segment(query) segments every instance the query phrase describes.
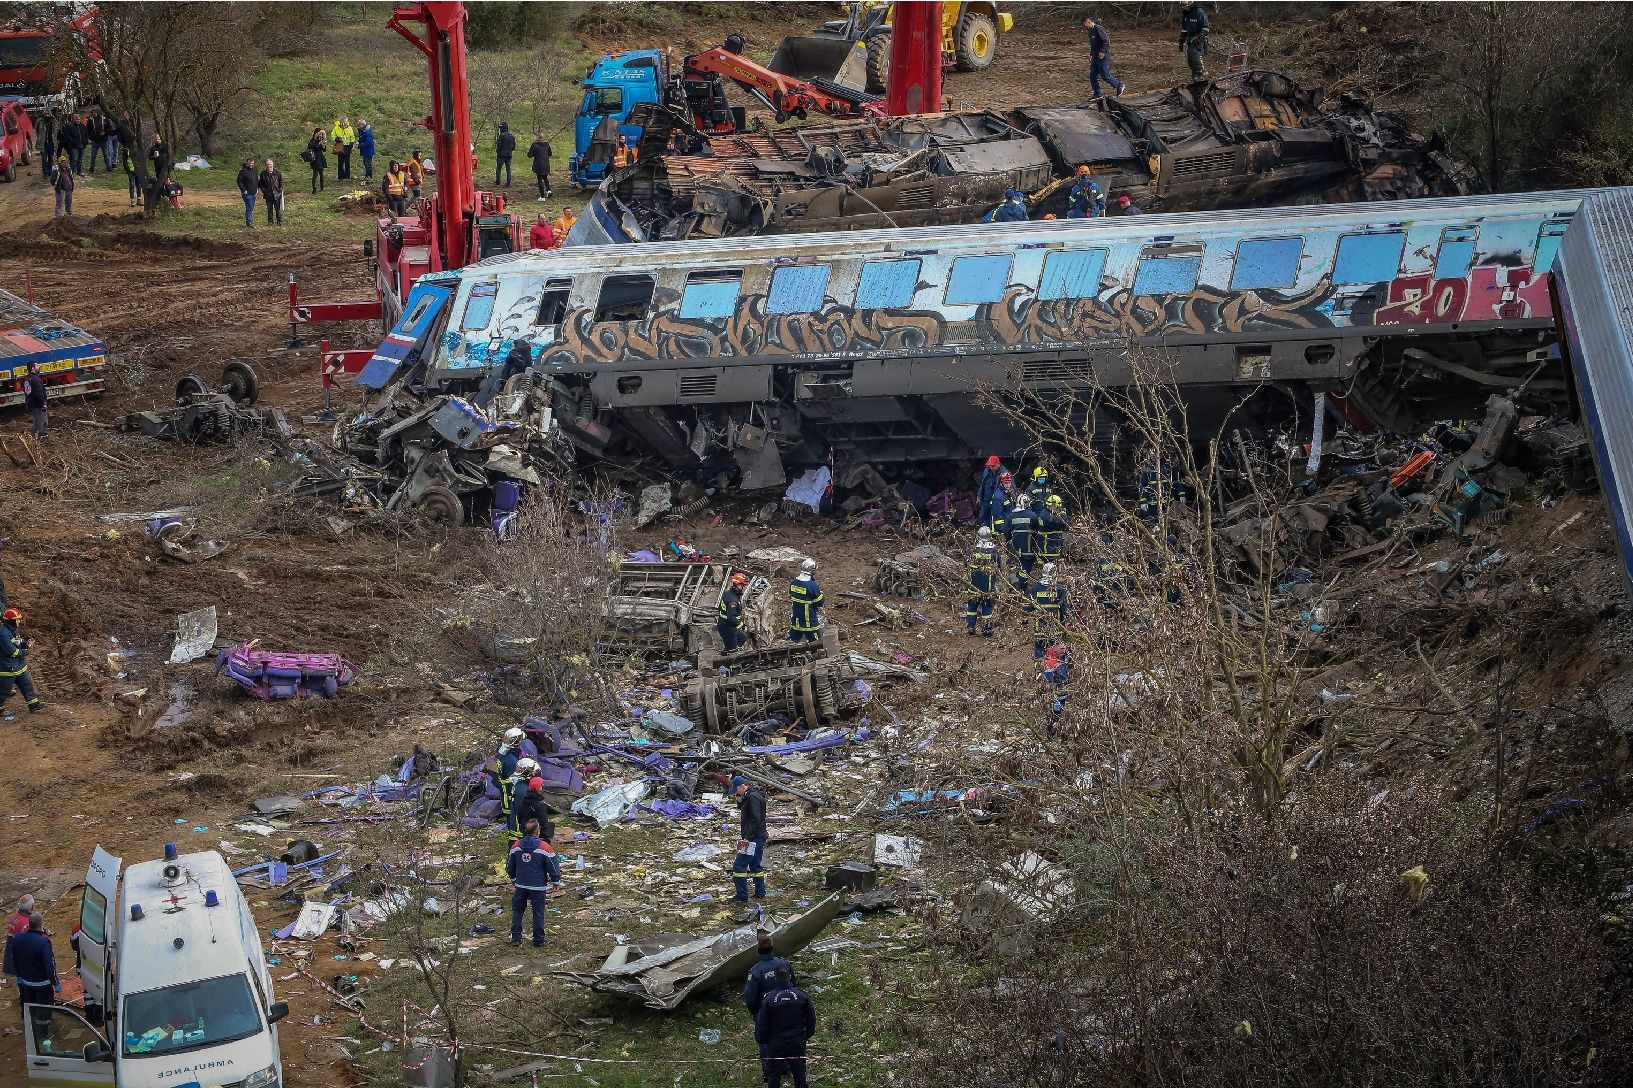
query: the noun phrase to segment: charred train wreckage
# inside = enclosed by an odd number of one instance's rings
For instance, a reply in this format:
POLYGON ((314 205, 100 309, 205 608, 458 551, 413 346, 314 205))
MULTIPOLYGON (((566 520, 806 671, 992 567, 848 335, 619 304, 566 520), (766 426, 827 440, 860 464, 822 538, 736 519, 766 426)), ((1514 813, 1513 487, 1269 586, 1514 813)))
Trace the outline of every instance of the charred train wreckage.
POLYGON ((603 181, 568 242, 573 245, 978 222, 1013 187, 1025 192, 1032 217, 1065 216, 1069 189, 1081 164, 1109 196, 1126 195, 1147 211, 1180 211, 1464 195, 1474 190, 1471 177, 1444 150, 1440 139, 1415 134, 1400 115, 1375 108, 1365 91, 1348 92, 1331 102, 1274 71, 1246 71, 1176 88, 1110 100, 1103 111, 1090 105, 1044 106, 899 117, 875 117, 714 136, 695 130, 685 111, 656 104, 637 108, 629 123, 643 126, 639 160, 603 181))
POLYGON ((573 462, 652 463, 663 472, 750 489, 783 485, 792 471, 828 465, 836 478, 910 462, 1018 451, 1031 440, 984 399, 1022 388, 1067 398, 1134 381, 1130 345, 1160 348, 1195 420, 1208 429, 1228 412, 1243 426, 1309 419, 1315 393, 1354 427, 1408 433, 1432 420, 1478 415, 1487 395, 1502 391, 1538 402, 1564 402, 1547 272, 1584 192, 1557 192, 1239 211, 593 247, 504 256, 422 279, 403 319, 359 378, 367 399, 339 429, 347 447, 379 461, 394 493, 418 502, 432 489, 472 507, 498 479, 534 483, 573 462))

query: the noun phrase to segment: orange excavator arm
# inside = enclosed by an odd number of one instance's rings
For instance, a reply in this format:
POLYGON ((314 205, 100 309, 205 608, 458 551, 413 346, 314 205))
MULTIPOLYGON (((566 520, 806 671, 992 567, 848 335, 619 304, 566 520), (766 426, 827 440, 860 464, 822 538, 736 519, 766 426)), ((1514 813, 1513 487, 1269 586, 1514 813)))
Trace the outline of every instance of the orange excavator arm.
POLYGON ((879 96, 826 80, 802 80, 776 73, 722 46, 689 56, 684 60, 684 76, 689 79, 723 78, 731 81, 753 95, 774 112, 779 123, 792 117, 803 119, 813 112, 837 118, 854 118, 864 114, 881 112, 879 96))

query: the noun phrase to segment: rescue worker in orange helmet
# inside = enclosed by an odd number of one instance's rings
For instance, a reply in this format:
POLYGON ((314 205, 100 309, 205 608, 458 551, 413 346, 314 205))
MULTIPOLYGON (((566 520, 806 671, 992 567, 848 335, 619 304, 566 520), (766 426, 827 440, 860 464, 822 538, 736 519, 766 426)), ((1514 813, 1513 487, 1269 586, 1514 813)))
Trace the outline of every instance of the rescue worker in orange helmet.
POLYGON ((15 716, 4 707, 14 688, 21 693, 29 712, 39 711, 44 705, 35 692, 28 669, 27 654, 31 643, 18 632, 23 616, 19 609, 9 608, 0 613, 0 719, 14 722, 15 716))

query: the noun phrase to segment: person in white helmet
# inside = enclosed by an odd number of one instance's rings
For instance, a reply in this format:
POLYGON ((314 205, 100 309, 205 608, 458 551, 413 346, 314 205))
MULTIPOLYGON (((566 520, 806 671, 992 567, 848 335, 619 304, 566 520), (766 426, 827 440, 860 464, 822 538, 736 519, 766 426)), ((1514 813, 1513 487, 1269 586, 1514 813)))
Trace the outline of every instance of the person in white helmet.
POLYGON ((502 742, 494 760, 486 766, 499 795, 500 809, 507 832, 514 827, 514 798, 511 792, 511 786, 521 754, 525 733, 520 727, 511 727, 504 732, 502 742))
POLYGON ((807 557, 801 564, 801 572, 790 584, 791 617, 789 639, 793 643, 818 641, 820 625, 820 609, 825 600, 815 577, 816 561, 807 557))
POLYGON ((536 760, 524 756, 517 760, 512 776, 504 781, 502 788, 503 795, 502 808, 506 816, 506 833, 513 837, 519 830, 519 804, 527 792, 529 780, 539 773, 539 765, 536 760))
POLYGON ((1028 609, 1036 613, 1035 642, 1035 660, 1042 661, 1047 644, 1057 640, 1062 629, 1062 622, 1067 610, 1067 593, 1065 587, 1056 583, 1054 563, 1045 563, 1038 581, 1031 589, 1029 595, 1028 609))
POLYGON ((991 527, 983 524, 977 531, 978 538, 969 560, 968 569, 971 594, 966 603, 967 635, 976 634, 978 616, 982 621, 982 637, 990 637, 993 633, 993 618, 998 563, 996 542, 991 527))

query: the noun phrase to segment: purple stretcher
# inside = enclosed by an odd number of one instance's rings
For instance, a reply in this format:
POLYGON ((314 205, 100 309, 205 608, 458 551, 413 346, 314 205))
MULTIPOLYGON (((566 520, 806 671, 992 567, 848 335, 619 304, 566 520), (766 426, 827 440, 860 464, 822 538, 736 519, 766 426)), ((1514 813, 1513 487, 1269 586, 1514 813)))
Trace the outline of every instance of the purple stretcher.
POLYGON ((360 675, 357 667, 337 653, 278 653, 258 649, 253 641, 221 651, 217 658, 214 675, 227 675, 252 695, 263 700, 315 697, 332 698, 340 688, 360 675))

